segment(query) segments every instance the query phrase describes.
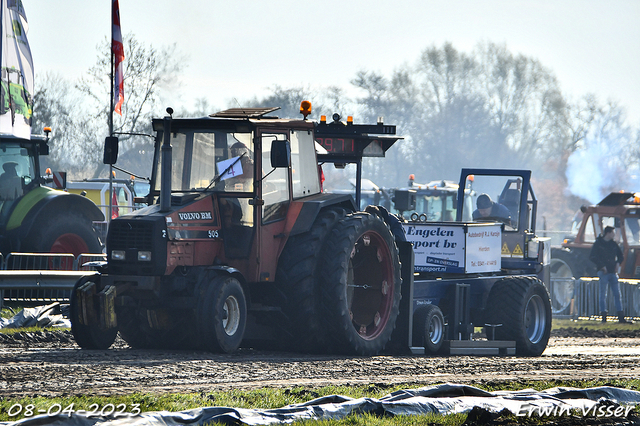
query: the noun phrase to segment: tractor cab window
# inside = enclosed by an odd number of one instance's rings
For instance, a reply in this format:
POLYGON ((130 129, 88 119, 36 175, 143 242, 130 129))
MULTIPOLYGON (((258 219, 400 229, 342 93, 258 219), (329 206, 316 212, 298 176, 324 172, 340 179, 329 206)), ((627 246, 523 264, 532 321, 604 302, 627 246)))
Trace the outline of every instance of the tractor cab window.
POLYGON ((614 227, 615 231, 615 235, 614 239, 619 245, 622 241, 622 234, 620 231, 621 225, 619 217, 603 216, 598 235, 601 235, 605 227, 609 226, 614 227))
POLYGON ((31 157, 27 148, 21 147, 19 143, 8 143, 1 146, 0 153, 0 201, 12 201, 22 196, 26 187, 34 180, 35 168, 32 154, 31 157))
POLYGON ((318 193, 320 192, 319 175, 315 150, 315 142, 311 133, 304 131, 292 131, 290 140, 291 144, 291 154, 293 193, 293 199, 318 193))
POLYGON ((529 223, 519 224, 521 204, 521 196, 522 178, 518 176, 490 176, 478 175, 471 178, 468 177, 464 187, 473 191, 473 201, 470 208, 469 203, 463 203, 463 208, 462 217, 468 217, 469 214, 473 221, 490 221, 501 222, 505 224, 505 231, 514 231, 522 228, 531 227, 529 223))
MULTIPOLYGON (((253 192, 254 154, 252 133, 232 133, 221 131, 190 131, 173 133, 171 138, 172 152, 172 169, 171 188, 172 192, 183 192, 207 189, 228 192, 253 192)), ((160 178, 155 181, 155 190, 160 191, 160 178)), ((161 176, 161 157, 158 165, 157 176, 161 176)))
POLYGON ((287 133, 270 133, 268 134, 262 134, 262 163, 264 171, 264 176, 261 182, 262 188, 262 197, 264 201, 263 214, 263 222, 268 222, 276 220, 283 219, 286 214, 287 208, 289 201, 289 172, 287 168, 283 168, 271 169, 270 151, 273 140, 287 140, 287 133))
POLYGON ((632 245, 640 245, 640 223, 638 217, 627 217, 624 219, 625 223, 625 235, 627 244, 632 245))
POLYGON ((594 230, 594 218, 596 223, 597 223, 598 215, 596 214, 592 214, 594 215, 588 217, 586 223, 585 222, 584 238, 584 242, 587 243, 591 243, 595 242, 596 237, 596 233, 594 230))

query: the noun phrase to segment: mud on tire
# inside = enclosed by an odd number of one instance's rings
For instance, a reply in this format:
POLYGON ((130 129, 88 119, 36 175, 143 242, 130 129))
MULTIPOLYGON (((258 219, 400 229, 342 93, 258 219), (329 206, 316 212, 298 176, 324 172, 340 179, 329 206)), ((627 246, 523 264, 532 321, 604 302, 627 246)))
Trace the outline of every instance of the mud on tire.
POLYGON ((331 340, 328 345, 332 351, 362 355, 371 355, 380 352, 389 341, 398 315, 401 292, 401 273, 398 252, 393 236, 384 221, 377 216, 366 213, 354 213, 337 222, 329 235, 322 251, 322 261, 319 268, 319 274, 321 293, 321 319, 331 340))
POLYGON ((523 356, 539 356, 545 349, 549 339, 551 327, 551 306, 548 293, 544 285, 539 279, 532 277, 509 277, 496 282, 490 293, 487 305, 490 321, 494 324, 503 324, 495 329, 495 340, 512 340, 516 342, 516 354, 523 356))
POLYGON ((292 237, 287 243, 280 257, 277 272, 276 283, 284 301, 282 308, 287 317, 280 330, 282 348, 288 350, 298 350, 304 352, 321 352, 326 350, 326 336, 320 320, 320 291, 317 277, 322 246, 328 234, 337 221, 345 217, 345 211, 339 207, 321 211, 308 232, 292 237))

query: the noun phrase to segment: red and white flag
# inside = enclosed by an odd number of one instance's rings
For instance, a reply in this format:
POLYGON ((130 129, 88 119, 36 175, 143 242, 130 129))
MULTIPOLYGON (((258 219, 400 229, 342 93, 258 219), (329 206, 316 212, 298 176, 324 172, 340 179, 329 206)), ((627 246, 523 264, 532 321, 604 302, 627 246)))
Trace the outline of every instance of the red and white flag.
POLYGON ((124 49, 120 23, 119 4, 118 0, 112 0, 112 53, 115 59, 114 86, 114 111, 121 115, 122 115, 121 108, 124 101, 123 67, 124 55, 124 49))

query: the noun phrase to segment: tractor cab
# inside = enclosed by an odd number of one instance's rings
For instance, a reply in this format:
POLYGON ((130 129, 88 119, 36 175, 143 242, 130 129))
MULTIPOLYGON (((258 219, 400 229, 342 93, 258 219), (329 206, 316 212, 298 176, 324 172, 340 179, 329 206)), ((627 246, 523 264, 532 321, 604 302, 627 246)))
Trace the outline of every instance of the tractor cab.
POLYGON ((35 141, 21 139, 10 136, 4 135, 0 142, 0 223, 5 224, 11 210, 16 201, 22 197, 33 188, 39 185, 39 168, 37 153, 38 145, 35 141))

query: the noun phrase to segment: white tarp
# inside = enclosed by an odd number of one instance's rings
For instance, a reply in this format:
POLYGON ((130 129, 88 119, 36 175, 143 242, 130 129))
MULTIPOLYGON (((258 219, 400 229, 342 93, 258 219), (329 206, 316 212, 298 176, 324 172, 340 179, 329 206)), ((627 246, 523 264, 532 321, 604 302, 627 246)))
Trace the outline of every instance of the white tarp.
POLYGON ((167 425, 203 425, 209 423, 260 425, 279 424, 308 419, 340 419, 352 414, 370 413, 381 416, 412 415, 435 413, 443 414, 468 413, 476 406, 496 414, 506 409, 519 416, 526 416, 530 414, 555 415, 568 415, 570 410, 575 410, 574 415, 589 417, 599 417, 626 416, 634 405, 640 404, 640 392, 612 387, 599 387, 583 389, 573 388, 553 388, 542 391, 530 390, 488 392, 471 386, 452 384, 443 384, 424 388, 397 391, 380 399, 368 398, 355 399, 337 395, 318 398, 302 404, 292 405, 277 409, 248 409, 221 407, 207 407, 178 412, 146 412, 137 416, 116 418, 92 417, 76 414, 70 417, 62 415, 48 417, 44 415, 25 419, 12 423, 0 423, 0 425, 62 425, 66 426, 167 425))

